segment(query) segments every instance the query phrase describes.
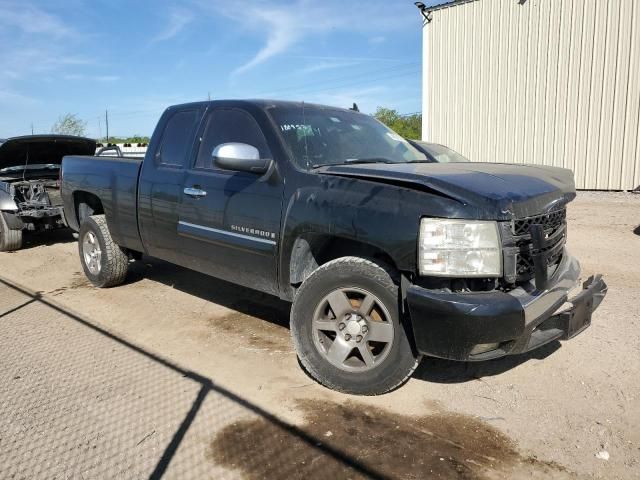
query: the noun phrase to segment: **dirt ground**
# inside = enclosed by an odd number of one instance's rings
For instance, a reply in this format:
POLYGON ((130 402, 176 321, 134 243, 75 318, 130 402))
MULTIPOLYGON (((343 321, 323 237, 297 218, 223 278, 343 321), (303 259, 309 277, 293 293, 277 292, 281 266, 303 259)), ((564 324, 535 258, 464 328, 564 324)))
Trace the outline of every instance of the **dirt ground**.
MULTIPOLYGON (((360 398, 332 392, 312 382, 299 367, 288 335, 288 303, 150 258, 134 264, 125 286, 103 290, 92 289, 81 272, 76 243, 68 232, 28 237, 24 250, 0 256, 0 277, 35 294, 21 292, 26 301, 0 295, 0 402, 9 416, 0 426, 0 464, 9 434, 1 429, 37 413, 40 403, 31 401, 34 410, 11 411, 14 402, 28 402, 33 389, 14 390, 17 374, 3 360, 27 368, 34 358, 46 363, 48 356, 29 350, 27 330, 40 328, 17 315, 22 304, 41 299, 56 307, 52 310, 77 312, 85 322, 167 363, 180 366, 178 377, 192 377, 227 392, 243 409, 210 429, 200 428, 193 440, 200 448, 188 460, 216 479, 224 472, 236 478, 426 478, 429 474, 438 478, 640 478, 640 195, 616 193, 581 193, 569 209, 569 249, 581 261, 584 275, 603 273, 610 289, 590 328, 570 342, 551 344, 527 355, 474 364, 424 359, 412 379, 397 391, 380 397, 360 398), (12 321, 26 329, 12 336, 12 321), (277 455, 287 450, 286 461, 277 455)), ((36 319, 50 338, 52 368, 65 357, 64 324, 45 313, 36 319)), ((127 370, 102 360, 102 380, 115 388, 128 377, 127 370)), ((104 359, 110 350, 86 336, 69 337, 68 350, 90 350, 93 341, 104 359)), ((83 427, 72 421, 75 411, 61 408, 55 424, 62 430, 83 427)), ((163 421, 149 417, 139 431, 163 432, 163 421)), ((196 387, 177 388, 167 398, 199 395, 196 387)), ((141 419, 154 412, 154 399, 141 403, 141 419)), ((72 387, 83 393, 98 387, 81 383, 72 387)), ((174 448, 167 434, 168 447, 158 440, 159 452, 174 448)), ((136 478, 138 470, 124 470, 118 474, 136 478)))

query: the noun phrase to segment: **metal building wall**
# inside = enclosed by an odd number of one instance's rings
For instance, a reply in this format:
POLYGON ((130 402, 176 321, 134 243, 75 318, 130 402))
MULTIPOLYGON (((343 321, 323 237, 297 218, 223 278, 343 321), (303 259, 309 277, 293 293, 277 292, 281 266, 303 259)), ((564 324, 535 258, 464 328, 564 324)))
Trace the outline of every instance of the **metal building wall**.
POLYGON ((448 145, 475 161, 526 163, 560 166, 574 170, 578 189, 630 190, 640 186, 640 0, 472 0, 455 4, 431 12, 432 21, 424 26, 424 46, 423 139, 448 145))

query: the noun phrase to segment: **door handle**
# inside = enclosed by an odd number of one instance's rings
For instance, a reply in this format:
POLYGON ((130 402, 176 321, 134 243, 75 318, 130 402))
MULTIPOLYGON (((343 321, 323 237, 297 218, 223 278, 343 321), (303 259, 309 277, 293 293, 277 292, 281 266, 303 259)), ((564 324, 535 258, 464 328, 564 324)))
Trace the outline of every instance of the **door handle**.
POLYGON ((197 188, 196 188, 186 187, 188 188, 184 188, 184 194, 194 197, 205 197, 207 194, 207 192, 201 189, 197 188))

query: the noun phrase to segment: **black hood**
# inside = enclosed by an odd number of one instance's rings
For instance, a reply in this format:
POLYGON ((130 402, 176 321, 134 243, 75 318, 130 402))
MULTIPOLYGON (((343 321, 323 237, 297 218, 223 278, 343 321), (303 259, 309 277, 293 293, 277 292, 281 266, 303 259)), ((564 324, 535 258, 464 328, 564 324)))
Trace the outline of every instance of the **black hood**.
POLYGON ((507 220, 535 215, 559 208, 575 198, 575 187, 573 174, 570 170, 554 167, 527 165, 487 163, 405 163, 401 164, 375 164, 341 165, 318 168, 318 173, 350 177, 382 182, 426 191, 453 199, 466 205, 476 207, 483 218, 491 218, 497 220, 507 220))
POLYGON ((96 148, 95 140, 82 137, 58 135, 33 135, 0 140, 0 169, 28 164, 61 164, 63 157, 67 155, 94 155, 96 148))

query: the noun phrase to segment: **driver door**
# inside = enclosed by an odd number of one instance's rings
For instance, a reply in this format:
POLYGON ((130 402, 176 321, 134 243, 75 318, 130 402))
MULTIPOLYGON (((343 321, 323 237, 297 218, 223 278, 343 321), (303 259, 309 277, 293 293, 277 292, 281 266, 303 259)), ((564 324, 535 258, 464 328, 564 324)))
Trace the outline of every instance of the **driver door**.
POLYGON ((204 119, 199 135, 200 143, 194 163, 186 172, 179 211, 178 235, 186 266, 207 274, 269 293, 277 294, 277 257, 283 190, 282 180, 273 175, 267 182, 259 174, 226 170, 214 165, 213 151, 222 144, 239 143, 250 145, 258 149, 261 158, 272 158, 267 142, 258 124, 248 112, 237 108, 221 108, 212 109, 204 119))

